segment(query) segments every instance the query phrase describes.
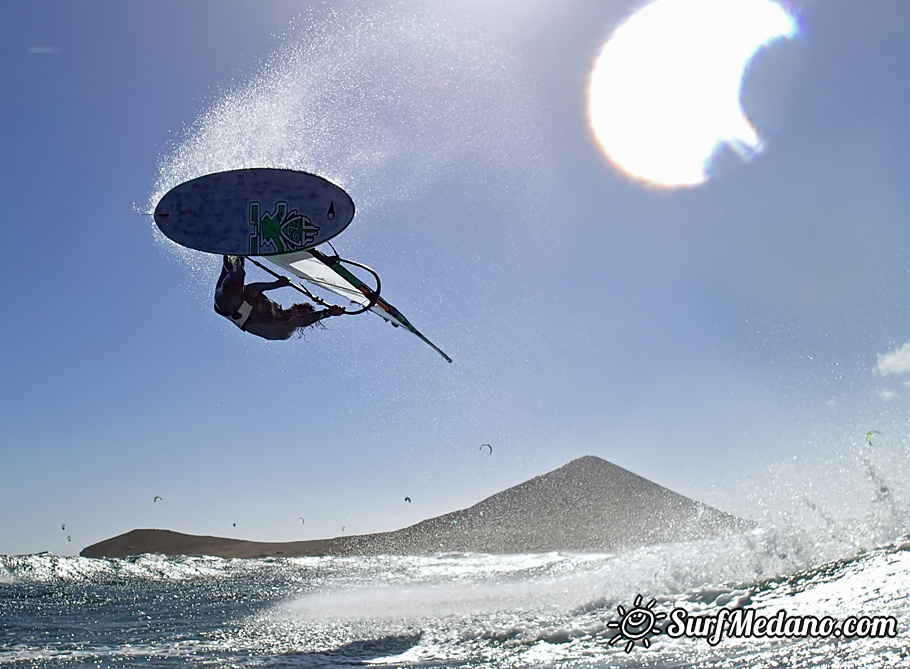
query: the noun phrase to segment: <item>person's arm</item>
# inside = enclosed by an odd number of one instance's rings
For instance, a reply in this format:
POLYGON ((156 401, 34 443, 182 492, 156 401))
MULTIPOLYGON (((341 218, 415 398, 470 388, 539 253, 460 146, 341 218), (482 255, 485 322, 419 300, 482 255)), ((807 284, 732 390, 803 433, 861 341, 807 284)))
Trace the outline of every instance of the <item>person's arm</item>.
POLYGON ((316 322, 332 316, 339 316, 345 314, 345 309, 339 306, 333 305, 328 308, 308 314, 308 319, 306 325, 310 325, 316 322))
POLYGON ((291 282, 285 277, 281 277, 277 280, 272 282, 259 282, 247 284, 245 288, 261 293, 279 288, 291 286, 291 282))
POLYGON ((330 316, 328 308, 327 310, 315 311, 295 318, 295 323, 299 327, 307 327, 330 316))

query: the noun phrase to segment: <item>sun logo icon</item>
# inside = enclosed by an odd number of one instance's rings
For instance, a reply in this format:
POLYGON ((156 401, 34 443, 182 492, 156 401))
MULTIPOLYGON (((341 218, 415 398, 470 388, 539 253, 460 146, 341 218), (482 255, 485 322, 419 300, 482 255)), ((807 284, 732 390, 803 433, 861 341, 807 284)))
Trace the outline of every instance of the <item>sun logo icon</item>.
POLYGON ((657 600, 653 599, 645 605, 641 605, 643 597, 639 594, 634 600, 633 607, 627 611, 621 604, 617 608, 620 619, 619 621, 611 620, 606 627, 619 630, 617 634, 611 638, 609 645, 615 645, 624 640, 628 641, 625 647, 625 652, 630 653, 636 642, 640 640, 645 649, 650 647, 650 636, 660 634, 661 630, 656 624, 658 620, 666 617, 666 613, 656 613, 652 610, 657 600))

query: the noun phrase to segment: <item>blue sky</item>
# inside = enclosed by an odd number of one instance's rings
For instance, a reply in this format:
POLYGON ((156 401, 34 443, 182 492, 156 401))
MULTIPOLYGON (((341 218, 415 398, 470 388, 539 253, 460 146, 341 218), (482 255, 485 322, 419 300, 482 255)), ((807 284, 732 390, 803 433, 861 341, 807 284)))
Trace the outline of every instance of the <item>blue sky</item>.
MULTIPOLYGON (((279 542, 392 529, 458 508, 585 454, 598 455, 679 492, 749 515, 768 471, 808 452, 827 462, 857 451, 867 430, 878 429, 890 454, 906 453, 908 397, 901 373, 881 373, 877 362, 910 339, 908 193, 907 70, 910 52, 903 34, 910 9, 902 2, 810 1, 788 5, 801 26, 799 35, 759 52, 743 80, 742 105, 768 145, 753 161, 725 160, 712 180, 696 188, 660 191, 628 180, 605 160, 586 121, 585 89, 594 59, 612 30, 636 5, 602 1, 402 4, 208 1, 98 2, 4 2, 2 6, 4 197, 9 241, 0 387, 0 554, 71 551, 139 526, 279 542), (369 315, 335 320, 301 340, 269 344, 239 332, 210 309, 217 260, 165 244, 144 215, 164 186, 197 170, 266 164, 318 171, 347 188, 359 212, 336 248, 381 272, 384 295, 456 361, 450 366, 421 342, 369 315)), ((826 486, 832 472, 804 464, 801 477, 826 486)))

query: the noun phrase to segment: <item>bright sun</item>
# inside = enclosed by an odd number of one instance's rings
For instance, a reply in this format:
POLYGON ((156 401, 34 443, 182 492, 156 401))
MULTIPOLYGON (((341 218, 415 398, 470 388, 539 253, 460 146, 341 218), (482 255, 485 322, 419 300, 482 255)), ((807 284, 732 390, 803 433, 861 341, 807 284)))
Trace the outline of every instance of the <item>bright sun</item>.
POLYGON ((707 181, 711 158, 725 142, 745 158, 763 149, 757 132, 744 115, 739 102, 742 77, 751 58, 764 45, 776 39, 795 35, 797 23, 781 6, 770 0, 657 0, 631 16, 615 30, 596 61, 590 80, 588 114, 594 133, 605 154, 619 169, 635 178, 664 187, 693 186, 707 181))

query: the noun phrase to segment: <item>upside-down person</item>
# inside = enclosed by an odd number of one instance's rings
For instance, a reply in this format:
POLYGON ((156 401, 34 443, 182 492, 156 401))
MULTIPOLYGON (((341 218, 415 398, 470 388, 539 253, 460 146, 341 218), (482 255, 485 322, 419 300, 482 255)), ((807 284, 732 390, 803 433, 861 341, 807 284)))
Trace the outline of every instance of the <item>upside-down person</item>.
POLYGON ((225 255, 221 274, 216 285, 214 300, 214 311, 235 324, 242 330, 269 340, 287 340, 296 332, 330 316, 338 316, 345 313, 343 307, 333 306, 317 312, 310 303, 295 304, 285 309, 264 295, 265 291, 293 285, 285 276, 275 281, 245 284, 244 256, 225 255))

